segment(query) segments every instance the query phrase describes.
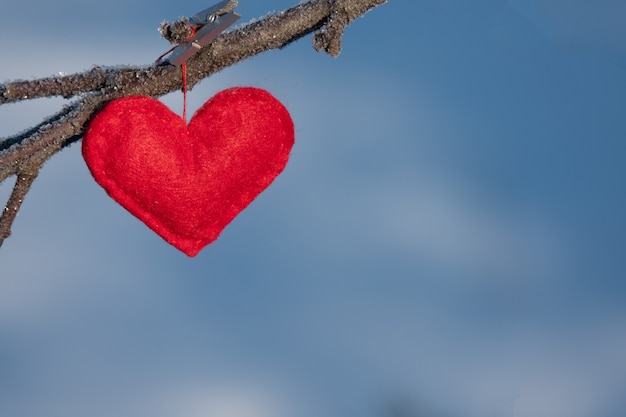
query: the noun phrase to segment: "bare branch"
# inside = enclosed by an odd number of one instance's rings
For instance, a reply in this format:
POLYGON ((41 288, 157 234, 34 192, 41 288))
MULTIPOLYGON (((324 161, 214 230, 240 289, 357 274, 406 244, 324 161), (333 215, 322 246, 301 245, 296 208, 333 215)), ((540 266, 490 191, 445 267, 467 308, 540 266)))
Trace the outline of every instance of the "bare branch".
MULTIPOLYGON (((0 243, 9 235, 11 225, 24 197, 42 165, 59 150, 82 137, 85 126, 97 111, 107 102, 116 98, 134 95, 161 96, 181 88, 182 76, 180 68, 169 65, 151 65, 143 67, 108 68, 96 66, 83 73, 0 84, 0 105, 43 97, 61 96, 65 98, 78 97, 78 99, 38 125, 22 133, 0 140, 0 183, 12 175, 17 175, 16 185, 0 221, 0 243)), ((313 32, 318 32, 314 37, 313 44, 316 49, 337 57, 341 48, 341 37, 346 26, 375 7, 389 0, 311 0, 307 2, 249 24, 224 34, 191 58, 187 63, 187 80, 189 90, 202 79, 253 56, 274 49, 281 48, 313 32)))
MULTIPOLYGON (((329 32, 333 31, 343 33, 343 28, 357 18, 376 6, 386 3, 389 0, 313 0, 224 34, 190 60, 187 71, 193 72, 189 79, 192 85, 202 79, 252 56, 274 49, 281 48, 315 31, 329 32)), ((142 93, 156 97, 178 89, 180 85, 180 73, 174 67, 166 66, 107 68, 97 66, 86 72, 76 74, 0 84, 0 104, 43 97, 61 96, 67 98, 89 92, 98 92, 120 96, 142 93)), ((318 45, 320 39, 316 39, 314 44, 318 45)))
POLYGON ((343 0, 333 0, 332 7, 332 11, 328 20, 324 27, 314 36, 313 41, 314 48, 318 51, 325 51, 334 57, 338 56, 341 50, 341 38, 344 34, 345 28, 356 16, 351 17, 351 13, 350 2, 343 0))
POLYGON ((13 191, 0 217, 0 247, 5 239, 11 235, 11 226, 24 199, 31 186, 38 174, 38 170, 31 173, 23 173, 18 175, 16 181, 13 191))

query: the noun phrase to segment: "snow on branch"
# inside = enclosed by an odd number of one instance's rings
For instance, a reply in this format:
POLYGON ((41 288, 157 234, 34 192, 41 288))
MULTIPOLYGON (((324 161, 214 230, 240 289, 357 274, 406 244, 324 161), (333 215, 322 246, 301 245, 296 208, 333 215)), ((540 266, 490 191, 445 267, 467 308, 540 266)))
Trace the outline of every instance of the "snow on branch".
MULTIPOLYGON (((0 183, 12 176, 17 176, 14 189, 0 217, 0 246, 10 234, 12 224, 24 198, 40 169, 46 161, 64 147, 81 139, 86 124, 109 100, 132 95, 161 96, 179 89, 182 84, 182 74, 179 67, 154 64, 140 67, 107 68, 96 66, 82 73, 0 84, 0 105, 43 97, 58 96, 77 99, 33 128, 16 135, 0 139, 0 183)), ((281 48, 313 32, 313 46, 318 51, 324 51, 335 57, 340 53, 342 36, 346 26, 375 7, 384 4, 388 0, 311 0, 291 8, 250 23, 222 35, 190 59, 187 63, 187 82, 190 89, 202 79, 248 58, 270 50, 281 48)))

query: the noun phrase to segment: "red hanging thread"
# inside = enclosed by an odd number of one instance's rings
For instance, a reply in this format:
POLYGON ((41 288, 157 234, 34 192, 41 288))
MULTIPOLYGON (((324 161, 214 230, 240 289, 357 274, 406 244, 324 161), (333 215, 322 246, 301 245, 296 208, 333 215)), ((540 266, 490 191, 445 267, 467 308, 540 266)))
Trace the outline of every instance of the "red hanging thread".
MULTIPOLYGON (((187 124, 187 70, 186 61, 181 64, 182 77, 183 87, 183 119, 187 124)), ((191 33, 187 41, 191 41, 194 37, 196 33, 196 28, 190 25, 191 33)))
MULTIPOLYGON (((183 106, 183 115, 182 117, 186 124, 187 121, 186 113, 187 103, 187 73, 186 62, 181 63, 182 79, 183 101, 184 99, 183 106)), ((196 33, 196 28, 190 24, 190 29, 191 33, 187 40, 188 43, 193 39, 196 33)), ((160 62, 162 58, 174 50, 177 47, 175 46, 163 54, 155 61, 156 63, 160 62)))
POLYGON ((183 119, 186 124, 187 122, 187 73, 186 62, 184 62, 181 66, 182 73, 183 91, 183 119))

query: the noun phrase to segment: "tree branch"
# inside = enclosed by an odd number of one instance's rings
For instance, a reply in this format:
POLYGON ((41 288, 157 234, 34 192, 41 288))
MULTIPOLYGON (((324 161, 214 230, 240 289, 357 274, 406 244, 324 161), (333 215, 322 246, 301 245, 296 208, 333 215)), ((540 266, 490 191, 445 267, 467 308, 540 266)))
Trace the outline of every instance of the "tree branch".
MULTIPOLYGON (((10 234, 11 226, 24 197, 45 161, 69 144, 78 141, 82 136, 85 126, 97 111, 108 101, 125 96, 140 95, 158 97, 179 89, 182 82, 180 68, 169 65, 154 65, 139 67, 107 68, 96 66, 83 73, 0 84, 0 105, 43 97, 61 96, 65 98, 79 97, 78 99, 41 123, 23 133, 0 140, 0 183, 13 175, 18 175, 13 192, 5 209, 0 217, 0 245, 10 234)), ((325 51, 334 57, 339 54, 341 47, 341 37, 346 26, 375 7, 384 4, 388 0, 311 0, 307 2, 249 24, 222 35, 190 59, 187 63, 187 80, 189 90, 201 80, 248 58, 267 51, 283 47, 313 32, 318 32, 314 37, 313 43, 316 50, 325 51)))
POLYGON ((16 181, 14 188, 0 218, 0 245, 1 247, 4 241, 11 234, 11 226, 24 199, 24 198, 38 174, 38 171, 31 173, 23 173, 18 175, 16 181))

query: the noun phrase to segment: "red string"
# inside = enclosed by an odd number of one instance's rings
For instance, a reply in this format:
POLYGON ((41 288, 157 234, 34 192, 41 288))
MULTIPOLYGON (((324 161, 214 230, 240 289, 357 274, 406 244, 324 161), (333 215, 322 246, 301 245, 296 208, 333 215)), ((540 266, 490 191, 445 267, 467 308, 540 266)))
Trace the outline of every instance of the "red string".
MULTIPOLYGON (((186 61, 181 64, 182 75, 183 89, 183 120, 187 123, 187 114, 186 116, 187 110, 187 70, 186 61)), ((187 40, 188 43, 193 39, 196 33, 196 29, 194 26, 190 26, 191 32, 190 36, 187 40)))
MULTIPOLYGON (((182 78, 183 87, 182 85, 184 103, 183 101, 183 119, 187 122, 186 112, 187 102, 187 79, 186 62, 181 64, 182 78)), ((156 63, 160 62, 163 57, 167 55, 174 50, 178 46, 174 46, 159 57, 155 62, 156 63)), ((191 33, 186 42, 190 42, 194 37, 196 33, 196 29, 194 26, 190 26, 191 33)))
POLYGON ((183 91, 183 119, 187 124, 187 114, 186 116, 187 110, 187 73, 186 62, 184 62, 181 66, 182 73, 183 91))

